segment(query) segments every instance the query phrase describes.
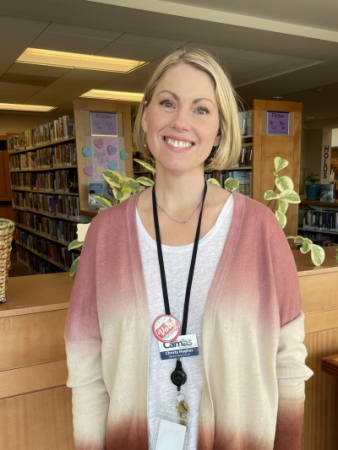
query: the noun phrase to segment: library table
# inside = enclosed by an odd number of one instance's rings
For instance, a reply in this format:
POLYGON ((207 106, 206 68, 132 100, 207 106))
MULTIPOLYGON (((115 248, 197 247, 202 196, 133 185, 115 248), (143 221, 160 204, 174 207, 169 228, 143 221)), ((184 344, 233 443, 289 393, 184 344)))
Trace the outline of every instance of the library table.
MULTIPOLYGON (((74 450, 72 432, 71 389, 66 387, 67 373, 65 346, 63 335, 66 316, 73 282, 68 273, 9 278, 7 302, 0 305, 0 424, 0 448, 11 450, 74 450)), ((302 450, 337 450, 338 430, 336 423, 338 415, 338 380, 321 371, 321 358, 338 353, 338 262, 333 258, 335 248, 326 248, 326 260, 320 268, 313 266, 309 254, 303 255, 298 251, 293 251, 297 267, 305 317, 305 342, 308 352, 306 363, 314 372, 314 376, 306 383, 306 395, 302 450)))

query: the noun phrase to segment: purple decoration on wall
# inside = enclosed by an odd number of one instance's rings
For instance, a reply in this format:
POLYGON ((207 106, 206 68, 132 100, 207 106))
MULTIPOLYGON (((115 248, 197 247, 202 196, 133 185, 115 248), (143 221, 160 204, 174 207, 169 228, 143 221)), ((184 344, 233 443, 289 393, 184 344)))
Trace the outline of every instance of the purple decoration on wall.
POLYGON ((267 134, 270 135, 289 135, 289 119, 290 113, 288 112, 284 112, 268 111, 267 114, 267 134))
POLYGON ((91 132, 92 135, 100 135, 113 136, 117 136, 117 114, 113 113, 95 112, 90 112, 91 132))

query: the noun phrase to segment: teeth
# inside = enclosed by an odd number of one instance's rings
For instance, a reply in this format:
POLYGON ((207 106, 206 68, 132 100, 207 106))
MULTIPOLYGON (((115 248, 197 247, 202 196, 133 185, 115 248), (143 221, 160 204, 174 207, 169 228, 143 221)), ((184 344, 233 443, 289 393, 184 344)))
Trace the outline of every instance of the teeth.
POLYGON ((171 145, 175 147, 182 148, 184 148, 191 147, 193 144, 189 142, 183 141, 179 141, 168 138, 165 140, 171 145))

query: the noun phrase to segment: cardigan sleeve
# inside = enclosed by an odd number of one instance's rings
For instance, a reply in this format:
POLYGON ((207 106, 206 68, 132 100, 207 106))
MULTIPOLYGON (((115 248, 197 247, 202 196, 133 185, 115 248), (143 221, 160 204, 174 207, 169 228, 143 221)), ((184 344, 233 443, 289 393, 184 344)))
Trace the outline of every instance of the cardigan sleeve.
POLYGON ((99 324, 96 293, 96 274, 97 266, 96 249, 98 226, 95 218, 88 230, 81 254, 81 259, 74 284, 67 316, 64 336, 66 345, 68 373, 67 386, 72 389, 72 407, 75 450, 105 450, 106 427, 109 404, 109 396, 103 379, 101 354, 102 342, 99 324))
POLYGON ((301 450, 301 443, 305 394, 305 382, 314 374, 305 364, 307 351, 303 343, 305 335, 304 328, 304 315, 301 310, 302 302, 296 265, 291 250, 284 233, 276 219, 273 218, 270 233, 270 248, 275 278, 275 283, 279 309, 280 323, 280 331, 276 362, 276 368, 279 398, 274 450, 301 450))

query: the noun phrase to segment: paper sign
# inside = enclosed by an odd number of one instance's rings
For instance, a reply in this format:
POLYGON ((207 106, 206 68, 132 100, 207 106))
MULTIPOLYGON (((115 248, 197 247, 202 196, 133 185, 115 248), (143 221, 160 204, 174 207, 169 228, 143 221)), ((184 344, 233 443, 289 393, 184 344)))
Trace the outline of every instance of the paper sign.
POLYGON ((268 111, 267 114, 267 135, 289 135, 289 112, 282 112, 268 111))
POLYGON ((156 446, 156 450, 181 450, 183 449, 186 432, 186 426, 162 419, 161 419, 156 446))
POLYGON ((88 188, 88 201, 89 205, 99 205, 99 204, 92 195, 96 195, 95 194, 103 196, 103 183, 89 183, 88 188))
POLYGON ((92 135, 111 136, 117 136, 117 114, 112 113, 96 112, 90 112, 91 132, 92 135))
POLYGON ((91 136, 91 143, 93 167, 93 177, 95 181, 99 181, 104 180, 102 173, 104 170, 108 170, 113 169, 118 172, 119 170, 119 160, 118 143, 118 139, 114 137, 109 138, 101 137, 97 137, 91 136))

